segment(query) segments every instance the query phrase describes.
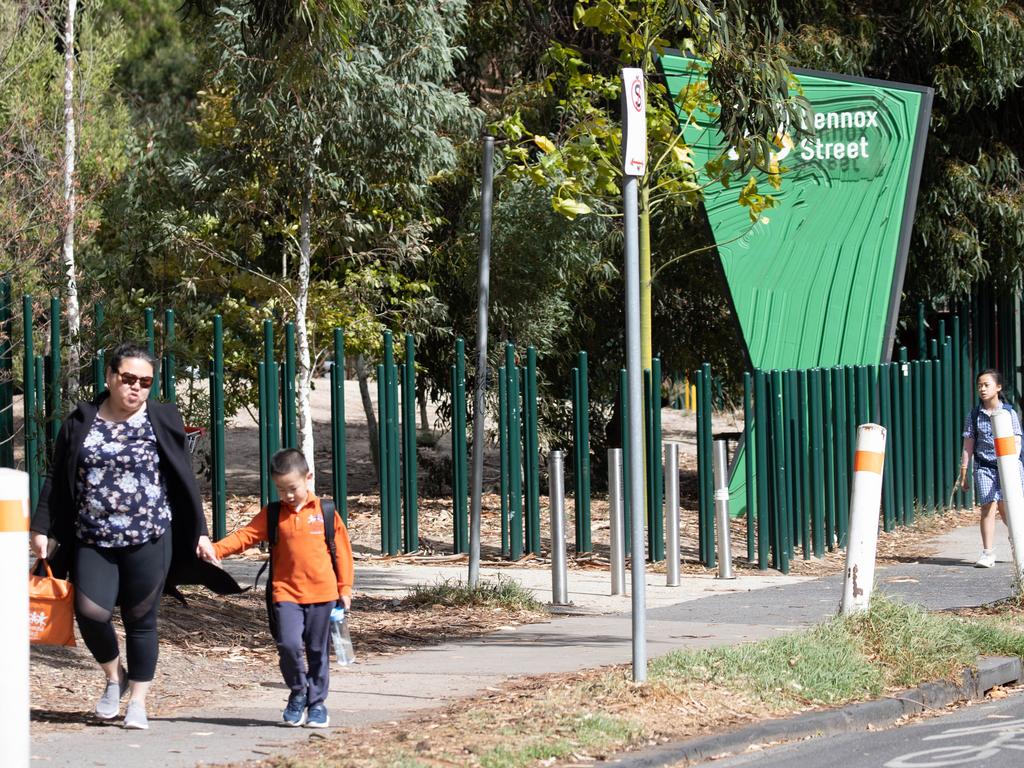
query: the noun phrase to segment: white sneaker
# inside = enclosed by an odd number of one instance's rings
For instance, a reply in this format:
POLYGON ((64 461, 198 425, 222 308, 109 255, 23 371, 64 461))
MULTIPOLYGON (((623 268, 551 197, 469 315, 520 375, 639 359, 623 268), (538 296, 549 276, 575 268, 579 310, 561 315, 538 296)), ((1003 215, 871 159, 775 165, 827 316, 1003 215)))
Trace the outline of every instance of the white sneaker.
POLYGON ((139 701, 129 701, 127 707, 123 727, 127 729, 145 730, 149 728, 147 715, 144 704, 139 701))
POLYGON ((996 562, 994 551, 983 550, 981 555, 975 563, 975 567, 982 568, 990 568, 994 566, 996 562))

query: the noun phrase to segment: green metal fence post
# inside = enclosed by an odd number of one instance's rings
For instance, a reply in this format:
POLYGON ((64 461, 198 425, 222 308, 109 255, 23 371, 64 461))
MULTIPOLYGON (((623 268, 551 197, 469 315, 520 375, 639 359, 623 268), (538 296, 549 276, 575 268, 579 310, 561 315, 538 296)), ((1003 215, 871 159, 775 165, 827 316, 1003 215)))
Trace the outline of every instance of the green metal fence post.
POLYGON ((659 562, 665 560, 665 539, 663 506, 664 500, 664 467, 662 459, 661 383, 662 375, 660 358, 652 358, 651 380, 652 432, 650 456, 651 460, 650 471, 652 475, 653 521, 651 540, 652 561, 659 562))
POLYGON ((887 437, 884 455, 883 484, 882 504, 883 508, 883 526, 885 531, 893 531, 896 516, 895 512, 896 508, 894 496, 894 455, 899 446, 897 433, 894 427, 893 412, 890 386, 891 376, 890 370, 891 364, 878 365, 878 375, 880 403, 880 420, 886 431, 887 437))
MULTIPOLYGON (((389 453, 388 443, 389 431, 387 425, 387 392, 385 368, 385 364, 377 364, 378 426, 378 482, 380 498, 381 555, 388 554, 392 549, 390 540, 391 536, 391 517, 389 485, 389 453)), ((451 378, 454 391, 454 366, 452 366, 451 378)))
POLYGON ((216 539, 222 538, 227 534, 226 521, 226 477, 224 367, 223 336, 222 316, 217 313, 213 318, 214 338, 214 377, 215 387, 211 389, 211 400, 214 404, 214 417, 212 427, 215 448, 213 459, 213 532, 216 539))
POLYGON ((744 469, 746 516, 747 560, 751 564, 757 562, 756 553, 756 538, 755 523, 757 506, 754 467, 756 456, 753 426, 754 415, 753 398, 753 376, 748 372, 744 372, 743 379, 743 407, 744 417, 743 444, 745 453, 744 460, 744 469))
POLYGON ((41 468, 38 462, 39 446, 39 425, 36 409, 36 385, 34 341, 34 312, 31 294, 23 295, 23 337, 24 341, 23 376, 23 402, 25 458, 25 469, 29 476, 30 502, 30 510, 34 510, 41 486, 40 480, 41 468))
POLYGON ((945 451, 942 462, 943 472, 943 490, 942 501, 944 507, 955 495, 955 491, 951 494, 954 483, 958 478, 959 456, 960 450, 956 425, 959 415, 954 392, 954 360, 952 338, 946 337, 942 347, 942 398, 940 403, 943 414, 943 423, 945 435, 944 444, 945 451))
POLYGON ((527 392, 528 406, 527 430, 528 446, 528 465, 531 478, 529 490, 530 494, 529 504, 531 520, 530 527, 530 551, 537 555, 541 555, 540 492, 540 474, 538 408, 537 361, 537 349, 530 345, 527 349, 527 361, 525 387, 527 392))
MULTIPOLYGON (((695 373, 696 389, 696 437, 698 457, 698 558, 701 563, 707 564, 707 541, 708 535, 707 524, 708 516, 707 509, 710 501, 706 496, 707 483, 705 478, 711 469, 710 462, 712 457, 704 452, 704 431, 706 427, 703 417, 703 405, 708 396, 704 391, 704 378, 702 372, 699 368, 695 373)), ((623 415, 628 411, 623 410, 623 415)), ((628 496, 628 491, 624 494, 628 496)))
POLYGON ((102 302, 97 302, 94 307, 94 334, 95 356, 93 363, 94 397, 98 397, 105 389, 105 355, 104 351, 105 339, 105 317, 104 306, 102 302))
POLYGON ((808 372, 800 369, 796 374, 797 392, 796 392, 798 439, 796 447, 799 467, 798 477, 799 481, 798 490, 800 497, 799 520, 800 525, 799 530, 803 560, 810 560, 812 545, 812 520, 814 516, 811 483, 813 464, 809 420, 808 372))
POLYGON ((717 555, 715 548, 715 519, 713 499, 714 495, 713 460, 713 400, 711 364, 703 363, 701 367, 701 374, 704 381, 703 386, 705 397, 702 404, 701 417, 704 421, 703 440, 703 454, 706 458, 705 484, 706 516, 706 525, 707 533, 705 537, 706 555, 706 565, 710 568, 716 567, 717 555))
MULTIPOLYGON (((151 358, 156 359, 155 328, 154 308, 148 307, 144 311, 146 343, 147 350, 151 358)), ((160 386, 160 372, 157 365, 154 364, 155 369, 154 384, 150 390, 149 399, 159 399, 161 395, 160 386)))
POLYGON ((459 552, 465 553, 469 551, 468 520, 468 479, 467 436, 467 405, 465 375, 465 341, 459 337, 456 341, 456 378, 455 382, 457 430, 458 450, 454 457, 458 462, 459 491, 458 495, 459 523, 458 531, 459 539, 459 552))
POLYGON ((924 445, 925 508, 931 514, 936 508, 935 455, 935 442, 934 415, 935 411, 934 394, 934 362, 926 359, 922 364, 924 370, 923 383, 924 405, 923 410, 924 416, 922 434, 924 445))
POLYGON ((13 346, 13 317, 11 301, 11 286, 9 278, 5 277, 0 280, 0 466, 7 468, 14 468, 14 387, 13 346))
POLYGON ((510 488, 509 477, 508 436, 509 424, 508 411, 507 372, 505 366, 500 366, 498 370, 499 400, 499 431, 500 494, 501 498, 500 510, 501 520, 501 552, 503 557, 510 557, 509 538, 509 500, 510 488))
POLYGON ((577 414, 576 459, 574 466, 574 472, 576 476, 575 501, 577 525, 576 538, 577 552, 592 552, 591 529, 590 486, 589 392, 588 358, 586 351, 579 351, 577 358, 577 382, 576 395, 577 414))
POLYGON ((388 478, 387 488, 389 495, 389 516, 390 527, 388 555, 397 555, 401 546, 402 533, 401 529, 400 472, 400 449, 398 423, 397 382, 397 370, 394 360, 393 334, 389 331, 384 332, 384 356, 386 391, 386 420, 388 432, 388 478))
POLYGON ((403 434, 403 479, 404 549, 407 554, 419 549, 418 523, 418 466, 416 420, 416 394, 415 345, 413 335, 406 333, 405 338, 405 364, 402 396, 403 416, 402 420, 403 434))
POLYGON ((784 396, 783 373, 774 369, 771 373, 771 387, 774 454, 774 473, 776 493, 777 525, 776 543, 777 567, 783 573, 789 573, 789 544, 787 538, 788 523, 787 490, 789 483, 787 476, 786 453, 786 427, 784 419, 784 396))
POLYGON ((848 367, 835 367, 833 371, 833 404, 835 415, 836 487, 836 524, 835 528, 837 545, 841 550, 846 547, 852 468, 852 455, 849 451, 849 433, 851 429, 847 393, 848 367))
POLYGON ((796 384, 796 372, 792 369, 786 369, 782 375, 784 434, 784 450, 786 469, 786 509, 788 514, 783 521, 783 539, 786 548, 787 558, 791 560, 795 554, 796 540, 799 534, 800 485, 799 480, 799 455, 797 451, 798 434, 797 425, 796 384))
POLYGON ((838 503, 836 496, 837 485, 837 465, 836 461, 837 441, 834 437, 834 426, 835 418, 833 402, 833 369, 827 368, 822 370, 821 387, 822 417, 821 422, 823 453, 824 495, 824 534, 827 551, 833 551, 835 547, 835 538, 838 503))
POLYGON ((522 443, 519 398, 519 370, 515 360, 515 347, 507 342, 505 349, 506 362, 505 366, 508 379, 506 387, 509 406, 509 424, 508 447, 510 478, 510 556, 513 561, 521 560, 523 553, 524 531, 522 500, 522 468, 521 449, 522 443))
POLYGON ((756 460, 757 524, 757 538, 758 568, 763 571, 768 569, 770 553, 770 535, 769 531, 771 514, 769 502, 770 474, 770 464, 768 460, 769 427, 768 416, 770 412, 769 399, 769 388, 765 371, 754 369, 754 415, 756 428, 754 432, 755 444, 754 456, 756 460))
MULTIPOLYGON (((274 336, 272 323, 269 319, 264 321, 263 327, 266 398, 267 462, 279 450, 280 442, 278 400, 278 367, 274 355, 274 336)), ((275 484, 268 480, 268 501, 273 502, 279 500, 275 484)))
MULTIPOLYGON (((628 378, 626 369, 620 369, 618 390, 620 419, 619 424, 619 436, 622 455, 623 489, 623 499, 624 543, 626 553, 631 552, 631 544, 632 526, 630 508, 630 493, 631 483, 629 442, 626 438, 628 406, 628 378)), ((703 542, 703 518, 699 516, 699 529, 700 541, 703 542)), ((698 439, 698 468, 702 466, 701 452, 702 444, 698 439)), ((700 417, 698 412, 698 433, 701 428, 700 417)), ((703 544, 701 544, 700 556, 703 561, 703 544)), ((698 515, 704 514, 702 506, 698 515)), ((702 494, 704 487, 701 483, 700 488, 702 494)), ((698 390, 701 384, 698 378, 698 390)))
POLYGON ((654 476, 653 465, 656 462, 654 444, 652 381, 652 373, 650 369, 643 369, 643 376, 644 394, 643 398, 645 471, 645 491, 647 542, 647 560, 653 563, 656 559, 656 531, 655 518, 657 514, 655 507, 654 476))
POLYGON ((270 482, 267 425, 268 412, 267 397, 267 384, 266 363, 261 360, 258 364, 258 420, 260 476, 260 500, 261 508, 267 505, 269 498, 269 490, 270 482))
POLYGON ((333 336, 334 346, 334 359, 331 369, 332 401, 332 450, 333 492, 336 506, 344 523, 348 525, 347 488, 347 436, 345 398, 345 357, 344 334, 341 328, 335 328, 333 336))
POLYGON ((289 448, 298 448, 296 397, 296 353, 295 326, 292 321, 285 324, 285 357, 282 369, 281 399, 282 429, 282 446, 289 448))
POLYGON ((825 493, 823 431, 822 370, 815 368, 809 372, 807 385, 810 404, 810 416, 809 420, 811 464, 810 480, 813 553, 815 557, 821 558, 824 554, 824 521, 825 493))
POLYGON ((46 413, 47 432, 48 436, 47 444, 49 449, 57 439, 63 419, 61 348, 61 308, 60 299, 51 296, 50 309, 50 368, 48 380, 48 395, 46 413))
POLYGON ((163 380, 163 396, 167 402, 176 403, 176 362, 175 347, 176 339, 175 318, 173 309, 166 309, 164 319, 164 351, 162 368, 163 380))

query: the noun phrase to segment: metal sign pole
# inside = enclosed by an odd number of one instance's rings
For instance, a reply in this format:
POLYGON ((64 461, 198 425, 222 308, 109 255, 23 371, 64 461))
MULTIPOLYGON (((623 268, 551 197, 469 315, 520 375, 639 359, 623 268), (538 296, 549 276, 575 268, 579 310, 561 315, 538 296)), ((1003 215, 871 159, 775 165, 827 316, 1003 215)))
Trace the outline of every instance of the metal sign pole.
POLYGON ((628 396, 626 428, 623 436, 629 448, 630 465, 628 489, 632 527, 631 557, 632 609, 632 661, 634 682, 643 682, 647 679, 644 519, 645 515, 644 482, 644 458, 639 290, 639 222, 637 177, 644 175, 646 162, 646 97, 642 70, 633 68, 623 68, 624 165, 625 304, 628 396))

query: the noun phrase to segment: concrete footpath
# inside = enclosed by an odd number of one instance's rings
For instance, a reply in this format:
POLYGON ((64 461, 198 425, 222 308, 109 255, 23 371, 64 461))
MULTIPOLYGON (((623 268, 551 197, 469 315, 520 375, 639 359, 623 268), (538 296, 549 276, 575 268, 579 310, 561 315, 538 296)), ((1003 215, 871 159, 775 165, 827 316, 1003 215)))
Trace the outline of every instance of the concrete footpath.
MULTIPOLYGON (((631 626, 628 597, 607 597, 608 573, 569 572, 570 597, 580 615, 553 617, 550 622, 506 629, 476 639, 450 643, 333 669, 328 705, 334 726, 363 725, 386 721, 483 690, 510 677, 566 671, 631 661, 631 626)), ((149 732, 130 732, 107 724, 67 733, 33 734, 32 750, 34 766, 82 766, 183 767, 264 758, 310 738, 318 732, 277 726, 285 695, 275 670, 268 670, 268 689, 239 697, 231 705, 152 718, 149 732)), ((710 576, 684 577, 681 588, 665 588, 663 574, 648 577, 648 655, 652 658, 675 649, 726 645, 773 637, 835 615, 842 592, 841 576, 814 579, 778 576, 747 576, 723 583, 710 576)), ((1012 576, 1007 546, 996 551, 1000 561, 992 570, 971 567, 979 550, 977 529, 961 528, 938 539, 938 553, 930 559, 878 569, 876 577, 877 590, 936 610, 985 604, 1011 595, 1012 576)), ((464 578, 465 568, 407 566, 357 566, 357 588, 365 594, 400 596, 413 586, 443 578, 464 578)), ((500 574, 532 588, 542 602, 550 599, 550 574, 547 570, 501 569, 500 574)), ((251 564, 240 563, 229 566, 243 580, 252 576, 251 564)))

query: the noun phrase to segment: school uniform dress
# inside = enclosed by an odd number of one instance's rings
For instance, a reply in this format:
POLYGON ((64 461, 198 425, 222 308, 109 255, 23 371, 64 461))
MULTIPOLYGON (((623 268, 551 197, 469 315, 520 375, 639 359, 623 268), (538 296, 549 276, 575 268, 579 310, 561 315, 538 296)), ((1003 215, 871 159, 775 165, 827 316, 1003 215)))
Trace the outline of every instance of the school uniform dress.
MULTIPOLYGON (((995 441, 991 414, 980 408, 977 412, 977 425, 973 417, 974 409, 966 418, 963 430, 963 438, 974 438, 974 470, 976 502, 982 504, 1001 501, 1002 497, 995 447, 995 441)), ((1022 434, 1021 424, 1015 409, 1007 408, 1011 416, 1013 434, 1019 438, 1022 434)), ((1021 468, 1022 484, 1024 486, 1024 464, 1021 468)))
MULTIPOLYGON (((329 680, 329 643, 330 613, 341 596, 351 596, 354 577, 352 551, 346 528, 336 510, 334 524, 337 572, 331 561, 325 538, 325 527, 320 498, 312 496, 299 509, 293 510, 282 502, 279 512, 276 543, 272 548, 272 598, 277 626, 277 644, 280 668, 284 681, 294 695, 306 695, 310 707, 323 703, 327 696, 329 680)), ((263 507, 249 524, 212 545, 218 559, 230 554, 236 554, 268 538, 267 507, 263 507)))

